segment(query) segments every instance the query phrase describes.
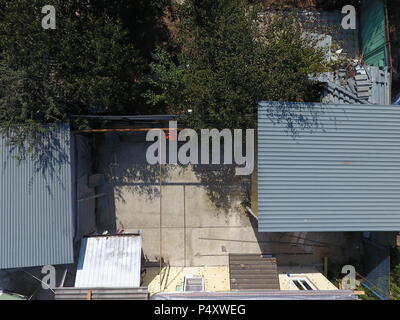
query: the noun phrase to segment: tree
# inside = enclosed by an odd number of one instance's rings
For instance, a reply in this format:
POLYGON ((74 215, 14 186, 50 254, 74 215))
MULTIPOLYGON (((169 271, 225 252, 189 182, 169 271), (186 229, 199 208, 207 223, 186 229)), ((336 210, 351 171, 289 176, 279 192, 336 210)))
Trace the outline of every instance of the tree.
POLYGON ((168 1, 120 0, 101 1, 87 0, 55 0, 50 3, 56 8, 56 29, 43 30, 41 23, 43 16, 42 9, 49 1, 37 0, 0 0, 0 133, 7 134, 10 143, 20 144, 29 137, 33 137, 38 130, 43 130, 43 124, 55 124, 61 122, 70 122, 79 127, 86 124, 73 116, 77 115, 97 113, 106 114, 139 114, 153 111, 144 102, 143 93, 147 88, 147 84, 143 80, 149 69, 150 56, 149 51, 158 41, 162 41, 162 26, 160 22, 163 10, 168 1), (145 42, 145 34, 158 29, 160 36, 151 36, 145 42), (141 15, 141 19, 133 19, 135 15, 141 15))
POLYGON ((317 98, 316 84, 309 75, 329 70, 329 64, 325 58, 325 50, 316 46, 318 39, 304 32, 294 15, 284 17, 277 15, 268 16, 267 23, 263 22, 258 5, 250 5, 242 0, 188 0, 178 7, 177 14, 179 22, 177 46, 181 49, 177 55, 171 54, 161 48, 157 52, 158 62, 153 64, 155 76, 150 82, 158 89, 147 93, 150 104, 166 104, 171 113, 186 114, 188 109, 193 110, 185 119, 187 124, 194 128, 207 127, 232 128, 255 127, 257 104, 260 100, 281 101, 311 101, 317 98))

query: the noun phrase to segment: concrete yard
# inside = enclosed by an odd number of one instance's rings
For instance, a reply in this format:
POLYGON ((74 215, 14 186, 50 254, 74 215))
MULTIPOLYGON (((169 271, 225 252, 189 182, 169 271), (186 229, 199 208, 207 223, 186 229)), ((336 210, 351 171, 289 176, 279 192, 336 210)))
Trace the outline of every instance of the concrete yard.
POLYGON ((175 267, 228 266, 228 253, 257 253, 276 254, 279 264, 321 264, 324 254, 344 261, 356 253, 348 250, 347 241, 354 243, 354 236, 349 237, 342 233, 270 233, 257 233, 257 219, 247 214, 243 204, 248 203, 250 191, 250 178, 246 176, 235 176, 233 166, 205 165, 188 166, 172 165, 165 165, 160 169, 160 165, 148 165, 145 155, 150 143, 146 143, 144 134, 111 134, 98 135, 95 156, 97 173, 104 173, 108 183, 97 190, 97 193, 105 192, 108 196, 97 199, 97 218, 98 232, 123 230, 127 232, 141 232, 143 239, 143 253, 146 263, 150 264, 159 261, 160 254, 165 264, 175 267), (162 186, 160 191, 160 177, 162 186))

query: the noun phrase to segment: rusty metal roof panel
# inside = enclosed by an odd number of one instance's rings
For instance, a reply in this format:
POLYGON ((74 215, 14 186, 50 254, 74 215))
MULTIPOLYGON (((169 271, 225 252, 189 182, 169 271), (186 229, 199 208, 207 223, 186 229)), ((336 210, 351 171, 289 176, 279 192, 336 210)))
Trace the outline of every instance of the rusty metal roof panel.
POLYGON ((259 254, 229 254, 229 261, 230 283, 231 290, 275 289, 280 289, 278 274, 277 269, 276 259, 272 257, 265 257, 259 254))

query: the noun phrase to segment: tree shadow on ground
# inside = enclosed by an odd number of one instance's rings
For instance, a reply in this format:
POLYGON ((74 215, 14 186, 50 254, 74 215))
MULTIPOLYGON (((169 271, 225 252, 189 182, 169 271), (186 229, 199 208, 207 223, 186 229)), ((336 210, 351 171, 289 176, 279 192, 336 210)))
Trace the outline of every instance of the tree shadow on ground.
POLYGON ((145 136, 138 134, 120 134, 112 133, 99 137, 96 157, 98 172, 104 172, 108 182, 113 186, 116 201, 124 203, 126 194, 131 193, 143 197, 147 200, 152 201, 160 197, 160 180, 162 186, 177 185, 195 186, 204 187, 208 198, 216 208, 216 213, 223 212, 227 214, 232 206, 233 197, 246 197, 251 179, 247 176, 236 176, 235 171, 236 165, 215 165, 211 164, 185 165, 180 164, 174 165, 165 164, 161 166, 157 164, 153 165, 148 164, 146 157, 146 150, 152 143, 145 141, 145 136))

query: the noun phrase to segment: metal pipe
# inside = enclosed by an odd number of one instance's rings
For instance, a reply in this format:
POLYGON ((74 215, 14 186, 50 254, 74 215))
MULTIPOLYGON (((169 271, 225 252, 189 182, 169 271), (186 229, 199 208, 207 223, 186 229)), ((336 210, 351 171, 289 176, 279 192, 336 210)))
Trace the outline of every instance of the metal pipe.
POLYGON ((258 216, 256 215, 255 214, 251 209, 250 207, 246 206, 247 211, 258 221, 258 216))

